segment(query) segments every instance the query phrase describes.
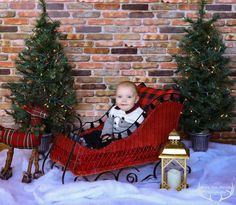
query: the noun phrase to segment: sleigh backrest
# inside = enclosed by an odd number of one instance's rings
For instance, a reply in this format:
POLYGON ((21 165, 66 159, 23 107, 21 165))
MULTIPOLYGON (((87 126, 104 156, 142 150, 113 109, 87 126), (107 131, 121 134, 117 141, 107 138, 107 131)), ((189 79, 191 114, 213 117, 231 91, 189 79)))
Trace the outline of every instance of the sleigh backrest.
POLYGON ((145 87, 147 86, 143 83, 141 83, 141 84, 137 86, 140 98, 138 104, 139 102, 140 107, 141 107, 147 112, 148 112, 153 104, 154 107, 157 103, 170 100, 176 100, 181 101, 180 99, 181 97, 179 91, 172 89, 165 90, 163 89, 158 89, 150 87, 145 87))

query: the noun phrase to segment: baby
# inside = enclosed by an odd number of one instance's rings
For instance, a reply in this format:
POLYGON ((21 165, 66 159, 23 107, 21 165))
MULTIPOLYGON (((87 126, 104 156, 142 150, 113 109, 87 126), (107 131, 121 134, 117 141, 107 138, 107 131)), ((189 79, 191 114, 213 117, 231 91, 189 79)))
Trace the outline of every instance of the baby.
POLYGON ((140 125, 144 119, 142 115, 143 111, 143 109, 137 105, 137 103, 139 99, 138 92, 135 84, 129 81, 125 81, 120 83, 117 87, 116 92, 116 105, 112 107, 109 113, 109 115, 104 125, 101 136, 103 142, 104 141, 114 138, 117 139, 120 132, 120 137, 123 138, 127 137, 127 132, 122 132, 130 127, 130 131, 134 131, 136 128, 136 126, 132 124, 137 120, 137 121, 140 125))
POLYGON ((79 142, 82 146, 86 146, 91 148, 95 148, 99 149, 109 144, 114 140, 127 137, 128 135, 127 129, 132 132, 138 127, 136 123, 141 124, 144 119, 143 115, 143 109, 137 105, 139 99, 138 92, 137 88, 135 84, 129 81, 124 81, 119 83, 116 89, 116 93, 115 98, 117 103, 110 109, 108 117, 105 122, 102 131, 95 131, 91 133, 79 138, 79 142))

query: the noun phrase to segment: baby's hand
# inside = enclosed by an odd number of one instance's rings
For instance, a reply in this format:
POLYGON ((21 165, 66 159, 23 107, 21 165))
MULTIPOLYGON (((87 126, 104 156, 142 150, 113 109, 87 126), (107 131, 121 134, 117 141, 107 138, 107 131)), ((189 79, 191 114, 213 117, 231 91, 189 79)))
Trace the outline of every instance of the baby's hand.
POLYGON ((110 135, 105 135, 101 136, 102 140, 102 142, 105 142, 110 141, 114 138, 110 135))

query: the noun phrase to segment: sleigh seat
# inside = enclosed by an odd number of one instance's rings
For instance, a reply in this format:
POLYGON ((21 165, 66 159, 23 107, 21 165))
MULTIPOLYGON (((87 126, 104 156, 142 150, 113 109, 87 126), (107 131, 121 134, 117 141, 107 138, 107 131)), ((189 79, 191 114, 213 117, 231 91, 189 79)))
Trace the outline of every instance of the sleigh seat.
MULTIPOLYGON (((49 154, 50 159, 55 163, 61 165, 64 169, 64 175, 66 170, 70 170, 75 176, 86 176, 134 166, 153 162, 157 162, 160 148, 168 139, 169 134, 173 129, 177 129, 183 101, 178 91, 172 89, 166 90, 156 89, 144 86, 146 85, 141 83, 138 87, 140 99, 138 102, 145 112, 143 113, 145 118, 142 124, 136 126, 138 127, 132 134, 129 130, 125 130, 130 134, 126 138, 114 141, 105 147, 100 149, 92 149, 81 145, 70 137, 64 134, 60 134, 55 138, 49 154)), ((91 122, 87 122, 83 124, 82 128, 72 131, 81 136, 92 132, 95 130, 102 130, 106 118, 108 114, 108 112, 98 120, 91 122), (89 124, 89 128, 83 129, 89 124), (76 133, 79 130, 80 133, 76 133)), ((63 184, 64 182, 64 176, 63 177, 63 184)))

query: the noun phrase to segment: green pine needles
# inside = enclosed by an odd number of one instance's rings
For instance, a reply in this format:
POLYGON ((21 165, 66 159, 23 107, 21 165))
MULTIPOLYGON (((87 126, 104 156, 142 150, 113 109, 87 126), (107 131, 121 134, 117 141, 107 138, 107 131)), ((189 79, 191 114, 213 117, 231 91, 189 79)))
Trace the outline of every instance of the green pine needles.
POLYGON ((50 19, 46 10, 46 5, 44 0, 40 0, 40 5, 42 9, 42 13, 36 23, 36 25, 30 38, 25 41, 26 48, 20 53, 16 62, 16 68, 21 77, 20 81, 16 83, 8 83, 4 86, 12 91, 9 98, 12 100, 12 111, 11 113, 17 123, 21 125, 23 129, 29 128, 30 122, 30 116, 21 107, 24 105, 36 105, 47 109, 49 117, 46 121, 47 128, 48 128, 53 132, 59 132, 63 126, 64 122, 69 120, 73 117, 72 108, 76 101, 76 97, 74 87, 74 80, 72 74, 72 69, 68 62, 68 60, 64 53, 63 48, 59 41, 62 37, 62 34, 58 30, 60 23, 59 21, 53 21, 50 19))
POLYGON ((176 80, 177 85, 180 90, 182 95, 187 99, 184 104, 184 108, 180 123, 182 128, 191 132, 211 131, 225 128, 231 119, 231 113, 234 106, 234 99, 231 95, 230 87, 232 84, 230 77, 230 70, 227 66, 229 62, 229 58, 225 57, 224 54, 226 47, 223 42, 221 35, 214 24, 218 19, 218 17, 214 15, 211 19, 207 20, 204 19, 206 2, 201 0, 198 18, 195 20, 188 18, 185 20, 191 25, 185 29, 186 34, 180 42, 180 47, 184 54, 175 56, 177 64, 177 73, 179 73, 181 77, 176 80))

